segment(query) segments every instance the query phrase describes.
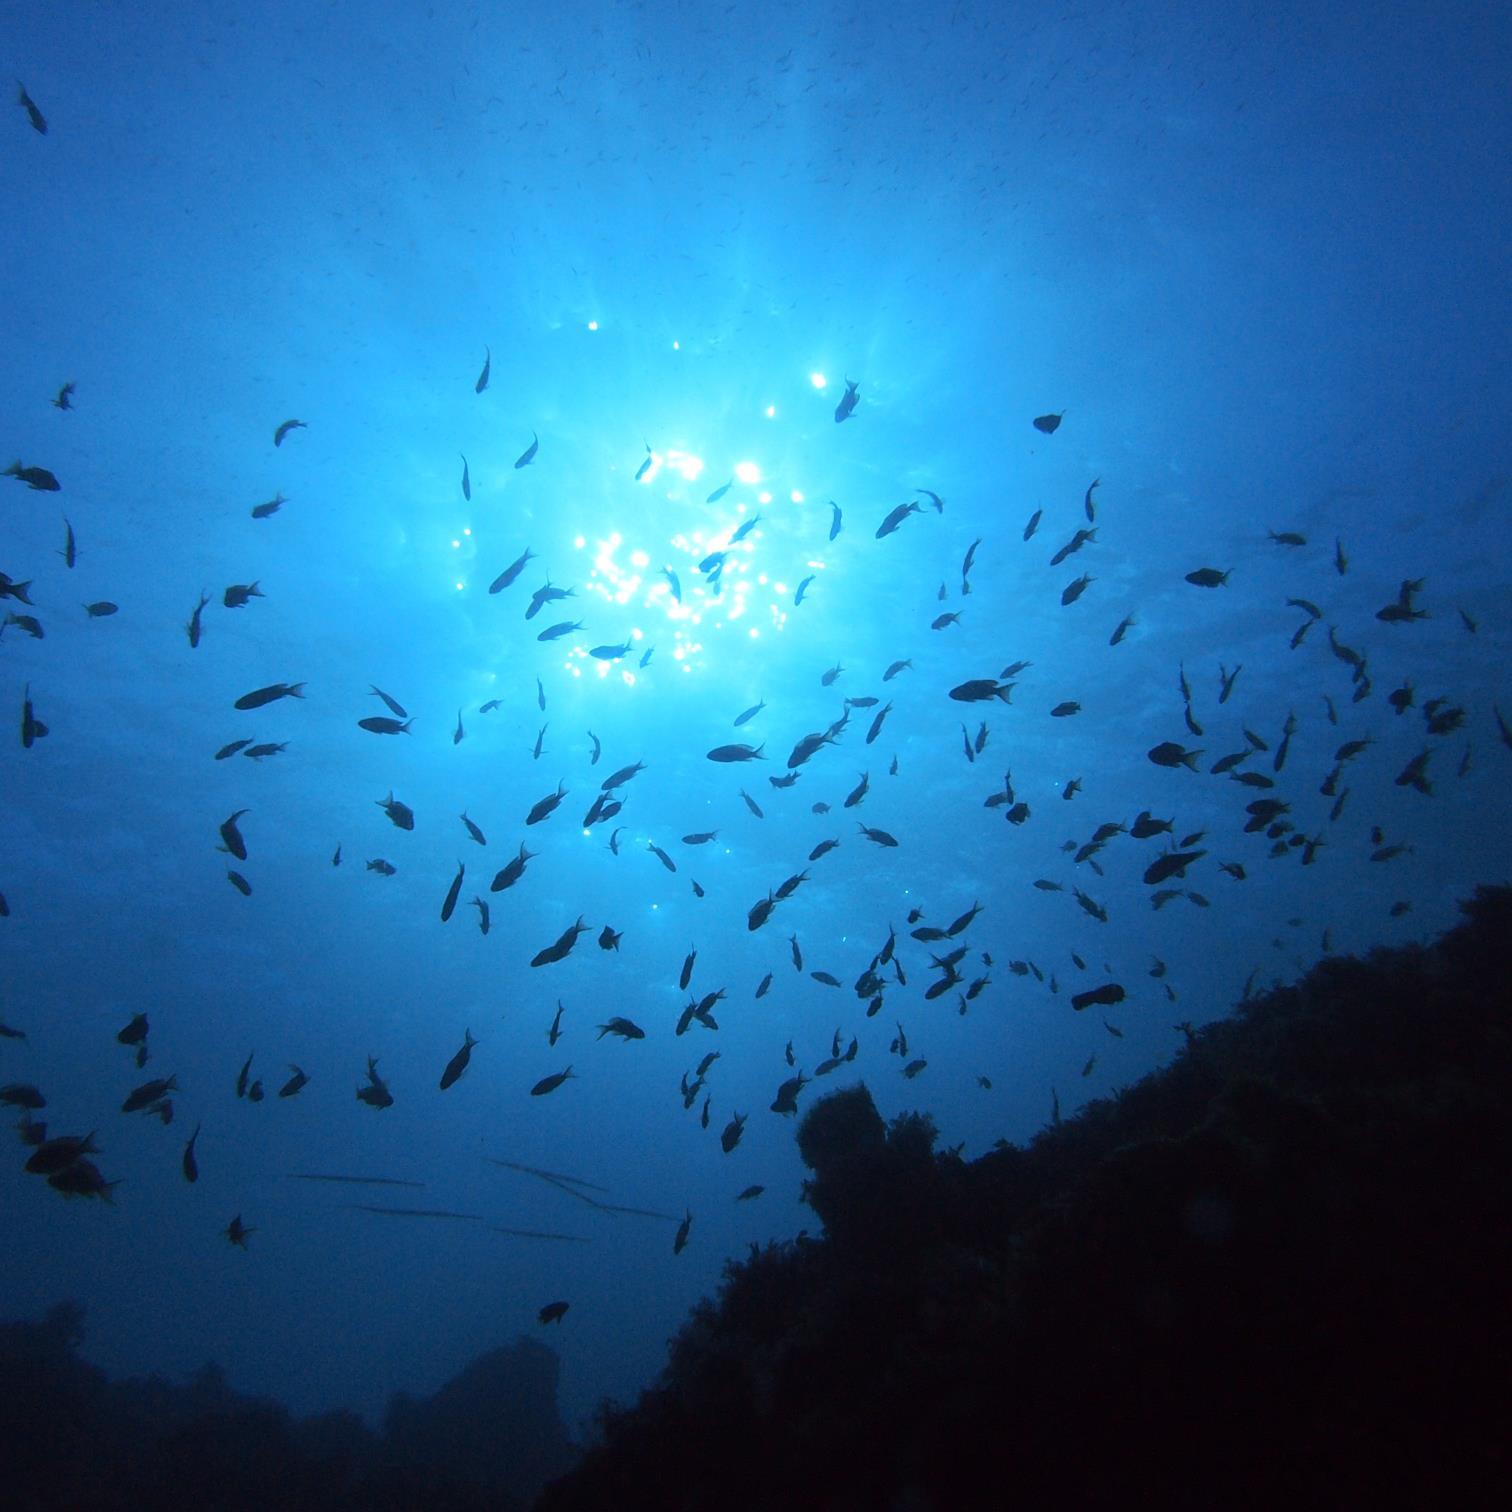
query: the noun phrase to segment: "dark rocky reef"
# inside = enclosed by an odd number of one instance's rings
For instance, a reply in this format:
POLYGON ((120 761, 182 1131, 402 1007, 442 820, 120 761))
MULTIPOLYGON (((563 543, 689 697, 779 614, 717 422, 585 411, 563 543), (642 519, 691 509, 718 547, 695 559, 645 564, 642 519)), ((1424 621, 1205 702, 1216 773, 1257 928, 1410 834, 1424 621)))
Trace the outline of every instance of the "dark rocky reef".
POLYGON ((826 1238, 771 1245, 727 1266, 719 1297, 695 1307, 658 1382, 632 1408, 603 1407, 598 1445, 538 1502, 543 1512, 612 1507, 793 1509, 1159 1506, 1169 1508, 1500 1504, 1512 1467, 1512 890, 1480 889, 1459 926, 1433 945, 1322 962, 1299 984, 1242 1003, 1229 1018, 1195 1031, 1170 1067, 1044 1131, 1025 1149, 1004 1144, 971 1163, 937 1152, 930 1120, 908 1115, 886 1127, 863 1086, 817 1102, 799 1128, 807 1200, 824 1223, 826 1238))
POLYGON ((379 1435, 350 1413, 297 1420, 279 1404, 238 1395, 213 1364, 184 1387, 155 1378, 114 1382, 75 1353, 83 1336, 83 1308, 63 1303, 39 1323, 0 1323, 0 1437, 3 1504, 16 1512, 113 1512, 117 1509, 288 1509, 293 1512, 360 1507, 385 1512, 416 1508, 431 1512, 500 1512, 526 1507, 544 1481, 569 1466, 575 1454, 555 1411, 558 1361, 553 1351, 528 1338, 484 1354, 427 1400, 395 1398, 379 1435))

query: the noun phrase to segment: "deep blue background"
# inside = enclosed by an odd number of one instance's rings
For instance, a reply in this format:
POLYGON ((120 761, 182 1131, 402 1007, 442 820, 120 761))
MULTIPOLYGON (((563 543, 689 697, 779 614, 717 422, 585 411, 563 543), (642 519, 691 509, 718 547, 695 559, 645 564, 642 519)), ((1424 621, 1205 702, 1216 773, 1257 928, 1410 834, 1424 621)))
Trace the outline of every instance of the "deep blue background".
POLYGON ((31 581, 44 641, 9 625, 0 641, 0 708, 31 690, 47 739, 0 744, 0 1018, 30 1038, 0 1041, 0 1079, 42 1086, 50 1133, 97 1130, 115 1205, 63 1200, 12 1158, 0 1166, 0 1293, 17 1316, 74 1295, 90 1306, 86 1354, 113 1370, 187 1372, 214 1355, 241 1389, 373 1412, 393 1389, 427 1391, 559 1297, 568 1420, 647 1381, 673 1328, 744 1244, 810 1227, 790 1123, 769 1112, 789 1041, 810 1074, 839 1029, 884 1114, 925 1107, 968 1156, 1137 1077, 1244 989, 1293 977, 1323 952, 1431 936, 1474 882, 1507 878, 1508 688, 1507 23, 1498 6, 908 6, 407 6, 8 5, 3 62, 50 120, 45 138, 14 108, 0 137, 3 458, 54 470, 58 495, 0 479, 0 571, 31 581), (849 986, 912 906, 943 925, 977 901, 967 976, 989 952, 992 982, 962 1017, 954 993, 927 1004, 928 947, 902 939, 907 979, 870 1021, 849 986), (1298 726, 1278 788, 1300 832, 1326 838, 1312 867, 1239 830, 1253 792, 1205 769, 1254 730, 1275 746, 1289 710, 1298 726), (1160 843, 1116 837, 1090 872, 1061 849, 1146 808, 1207 839, 1187 882, 1211 902, 1152 909, 1141 875, 1160 843), (880 741, 863 746, 868 710, 785 793, 769 788, 795 740, 836 720, 845 694, 896 700, 880 741), (527 837, 539 855, 481 937, 466 901, 445 927, 437 912, 460 859, 468 899, 527 837), (597 1211, 484 1155, 591 1179, 617 1203, 695 1216, 681 1256, 669 1222, 597 1211), (635 760, 618 857, 576 827, 603 775, 635 760), (696 991, 725 987, 718 1029, 674 1037, 683 953, 697 942, 696 991), (376 1217, 345 1201, 445 1208, 592 1242, 510 1239, 477 1222, 376 1217), (745 913, 830 834, 843 842, 757 934, 745 913), (955 705, 945 690, 1025 657, 1012 707, 955 705), (699 595, 696 561, 758 511, 718 600, 699 595), (173 1126, 116 1111, 138 1079, 176 1074, 173 1126), (1317 788, 1342 741, 1370 736, 1337 823, 1317 788), (227 886, 216 827, 243 806, 250 898, 227 886), (677 1079, 714 1048, 710 1130, 682 1108, 677 1079), (408 738, 363 733, 374 682, 416 716, 408 738), (423 1192, 292 1183, 301 1169, 423 1180, 423 1192), (532 971, 527 960, 579 914, 593 927, 566 962, 532 971), (273 680, 305 681, 307 698, 240 714, 234 698, 273 680), (1098 540, 1051 570, 1097 477, 1098 540), (1467 709, 1463 730, 1428 741, 1418 705, 1439 695, 1467 709), (1130 989, 1117 1011, 1073 1013, 1069 994, 1112 977, 1130 989), (1203 748, 1202 775, 1156 768, 1144 753, 1165 739, 1203 748), (921 486, 946 499, 878 542, 876 523, 921 486), (1327 627, 1367 655, 1373 692, 1358 704, 1327 627), (1007 770, 1033 814, 1021 828, 982 805, 1007 770), (1377 621, 1405 578, 1426 578, 1417 624, 1377 621), (371 1053, 397 1101, 378 1113, 352 1097, 371 1053), (146 1010, 152 1060, 139 1074, 114 1033, 146 1010), (577 596, 526 625, 525 602, 548 575, 577 596), (766 740, 766 765, 713 766, 708 747, 766 740), (585 651, 634 633, 637 656, 603 675, 585 651), (928 1068, 910 1083, 887 1048, 899 1021, 928 1068), (455 1089, 435 1083, 468 1028, 482 1041, 455 1089), (243 735, 289 747, 261 763, 212 754, 243 735), (563 779, 571 794, 553 819, 526 832, 525 811, 563 779), (1318 602, 1324 619, 1294 652, 1292 595, 1318 602), (1392 780, 1429 743, 1431 798, 1392 780), (234 1079, 249 1050, 270 1099, 238 1102, 234 1079), (594 1039, 612 1012, 644 1025, 644 1042, 594 1039), (498 597, 486 585, 529 544, 539 557, 498 597), (959 724, 986 715, 990 744, 968 765, 959 724), (418 816, 404 835, 374 805, 392 789, 418 816), (1183 662, 1204 738, 1187 739, 1177 682, 1183 662), (214 595, 196 651, 182 629, 202 589, 214 595), (789 934, 843 989, 793 971, 789 934), (272 1097, 292 1060, 312 1076, 298 1100, 272 1097), (179 1154, 197 1122, 201 1181, 185 1185, 179 1154), (224 586, 257 580, 267 597, 225 610, 224 586), (854 418, 832 421, 843 376, 861 384, 854 418), (732 1110, 751 1117, 733 1156, 717 1140, 732 1110), (1218 665, 1244 664, 1231 702, 1217 707, 1218 665), (762 481, 703 503, 745 461, 762 481), (581 617, 583 633, 543 647, 535 630, 581 617), (1182 581, 1201 565, 1233 570, 1222 590, 1182 581), (234 1213, 257 1230, 244 1254, 222 1236, 234 1213), (545 1099, 528 1088, 571 1063, 576 1078, 545 1099), (899 836, 886 852, 856 834, 855 817, 899 836), (969 598, 959 595, 960 558, 981 537, 969 598), (873 790, 855 815, 840 806, 863 769, 873 790), (678 570, 688 612, 669 606, 661 566, 678 570), (1372 825, 1408 853, 1373 864, 1372 825), (1407 679, 1418 706, 1397 717, 1385 696, 1407 679), (77 567, 61 562, 65 514, 79 537, 77 567), (1084 570, 1095 582, 1069 609, 1059 592, 1084 570), (1074 885, 1107 907, 1106 925, 1076 906, 1074 885))

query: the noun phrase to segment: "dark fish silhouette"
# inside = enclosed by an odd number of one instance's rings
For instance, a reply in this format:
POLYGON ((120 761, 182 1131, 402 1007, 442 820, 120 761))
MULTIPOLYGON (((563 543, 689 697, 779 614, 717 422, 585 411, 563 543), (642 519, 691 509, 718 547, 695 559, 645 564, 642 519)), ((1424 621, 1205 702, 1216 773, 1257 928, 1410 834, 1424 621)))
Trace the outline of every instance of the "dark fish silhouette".
POLYGON ((859 384, 851 382, 848 378, 844 380, 846 384, 846 391, 836 406, 834 417, 836 424, 841 423, 853 414, 859 399, 859 384))
POLYGON ((236 700, 233 706, 239 710, 248 710, 258 708, 286 697, 304 698, 302 690, 306 684, 302 682, 294 684, 278 683, 249 692, 236 700))
POLYGON ((62 486, 55 475, 48 469, 36 466, 24 466, 20 461, 16 461, 4 470, 4 476, 10 476, 24 482, 34 491, 59 491, 62 486))
POLYGON ((535 558, 534 552, 528 548, 490 584, 489 593, 496 594, 511 585, 517 578, 527 563, 535 558))
POLYGON ((48 128, 46 120, 24 87, 18 83, 18 103, 26 110, 31 126, 40 134, 47 134, 48 128))
POLYGON ((472 1037, 469 1029, 465 1031, 464 1045, 451 1057, 443 1071, 439 1084, 440 1090, 446 1090, 456 1083, 468 1066, 472 1048, 479 1042, 472 1037))

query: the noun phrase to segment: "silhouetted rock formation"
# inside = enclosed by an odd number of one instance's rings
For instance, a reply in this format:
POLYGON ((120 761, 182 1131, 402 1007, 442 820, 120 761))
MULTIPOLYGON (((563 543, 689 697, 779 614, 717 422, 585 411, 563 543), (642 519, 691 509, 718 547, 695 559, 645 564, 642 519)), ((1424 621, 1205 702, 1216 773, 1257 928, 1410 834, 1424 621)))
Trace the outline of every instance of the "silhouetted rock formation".
POLYGON ((69 1302, 54 1309, 42 1323, 0 1324, 0 1370, 7 1388, 0 1396, 1 1487, 7 1512, 98 1512, 119 1508, 253 1509, 424 1508, 428 1512, 502 1512, 527 1505, 546 1477, 564 1471, 574 1455, 556 1412, 557 1359, 553 1352, 528 1338, 481 1357, 425 1402, 395 1398, 383 1436, 374 1435, 355 1415, 342 1413, 297 1421, 279 1404, 240 1396, 229 1388, 219 1367, 209 1365, 186 1387, 155 1379, 114 1382, 74 1353, 83 1334, 83 1309, 69 1302))
POLYGON ((1230 1507, 1495 1504, 1512 1479, 1506 1427, 1512 1415, 1512 891, 1481 889, 1461 925, 1435 945, 1323 962, 1299 984, 1243 1003, 1231 1018, 1194 1032, 1172 1065, 1017 1148, 1004 1144, 973 1163, 934 1153, 930 1120, 905 1116, 886 1129, 864 1087, 818 1101, 799 1127, 800 1150, 814 1174, 804 1190, 828 1237, 768 1246, 728 1266, 718 1301, 701 1303, 673 1343, 666 1371, 635 1407, 602 1409, 603 1442, 540 1499, 541 1512, 610 1507, 954 1509, 1006 1505, 1230 1507))

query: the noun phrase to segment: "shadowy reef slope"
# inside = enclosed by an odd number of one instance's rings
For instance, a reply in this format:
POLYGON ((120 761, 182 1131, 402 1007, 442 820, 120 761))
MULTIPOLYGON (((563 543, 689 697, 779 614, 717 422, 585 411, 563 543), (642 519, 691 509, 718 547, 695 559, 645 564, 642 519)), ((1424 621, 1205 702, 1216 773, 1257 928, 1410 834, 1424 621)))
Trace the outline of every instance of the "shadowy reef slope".
POLYGON ((1003 1144, 972 1163, 936 1150, 932 1122, 912 1114, 885 1125, 863 1085, 818 1101, 799 1127, 806 1195, 826 1236, 767 1246, 728 1266, 719 1296, 694 1309, 659 1380, 634 1407, 601 1409, 600 1440, 577 1470, 542 1495, 542 1512, 608 1507, 952 1509, 993 1505, 1277 1506, 1284 1497, 1323 1506, 1477 1505, 1510 1479, 1506 1424, 1512 1420, 1512 1063, 1507 984, 1512 978, 1512 889, 1480 889, 1461 924, 1434 945, 1323 962, 1298 984, 1242 1003, 1230 1018, 1195 1031, 1171 1066, 1045 1130, 1025 1149, 1003 1144))

